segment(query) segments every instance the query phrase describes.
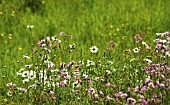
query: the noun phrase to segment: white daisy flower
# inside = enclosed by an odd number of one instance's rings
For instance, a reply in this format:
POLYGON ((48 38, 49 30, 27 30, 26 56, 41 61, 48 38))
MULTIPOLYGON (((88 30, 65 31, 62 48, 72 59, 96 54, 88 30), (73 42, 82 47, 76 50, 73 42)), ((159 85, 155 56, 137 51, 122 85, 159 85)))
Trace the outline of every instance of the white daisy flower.
POLYGON ((147 63, 151 63, 153 62, 149 59, 145 58, 144 61, 146 61, 147 63))
POLYGON ((35 84, 31 84, 33 85, 28 86, 28 88, 32 88, 36 89, 37 85, 35 84))
POLYGON ((156 33, 157 36, 159 36, 163 33, 156 33))
POLYGON ((34 25, 27 25, 27 28, 31 28, 30 29, 34 28, 34 25))
POLYGON ((37 78, 36 77, 36 72, 31 70, 29 73, 29 74, 28 78, 31 79, 37 78))
POLYGON ((21 81, 24 83, 28 83, 29 81, 29 79, 25 79, 21 81))
POLYGON ((98 49, 96 46, 92 46, 90 49, 90 52, 93 53, 97 53, 98 49))
POLYGON ((55 70, 51 70, 51 72, 58 72, 60 70, 56 69, 55 70))
POLYGON ((31 57, 27 56, 27 54, 22 56, 24 57, 22 58, 28 59, 31 57))
POLYGON ((85 66, 90 66, 95 65, 94 61, 87 60, 87 65, 85 66))
POLYGON ((12 82, 8 83, 7 82, 6 86, 12 86, 12 82))
POLYGON ((142 45, 148 46, 148 44, 146 42, 142 41, 142 45))
POLYGON ((57 39, 55 38, 57 37, 53 36, 50 38, 55 41, 57 39))
POLYGON ((12 92, 10 90, 7 92, 7 96, 12 96, 12 92))
POLYGON ((64 84, 67 84, 68 80, 64 80, 64 82, 63 80, 64 84))
POLYGON ((61 40, 57 39, 56 38, 56 42, 61 43, 61 40))
POLYGON ((50 37, 48 35, 46 38, 47 41, 50 41, 50 37))
POLYGON ((140 49, 139 48, 135 48, 133 49, 134 53, 139 53, 140 49))
POLYGON ((32 66, 32 64, 28 65, 25 65, 25 67, 31 68, 32 66))
POLYGON ((29 75, 29 71, 26 71, 22 72, 21 78, 22 77, 28 77, 29 75))
POLYGON ((168 51, 166 51, 165 55, 169 57, 170 57, 170 52, 168 51))

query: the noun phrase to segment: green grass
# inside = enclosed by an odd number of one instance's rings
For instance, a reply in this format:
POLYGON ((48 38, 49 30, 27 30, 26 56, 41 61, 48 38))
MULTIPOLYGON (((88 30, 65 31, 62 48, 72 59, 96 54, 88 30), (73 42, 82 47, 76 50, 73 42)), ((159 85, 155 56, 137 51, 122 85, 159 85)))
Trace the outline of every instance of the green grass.
MULTIPOLYGON (((32 54, 32 48, 37 47, 37 42, 42 39, 46 38, 46 36, 50 36, 59 35, 60 32, 64 32, 68 35, 72 35, 73 39, 66 42, 71 44, 76 43, 76 50, 69 56, 66 52, 66 56, 59 53, 61 52, 55 52, 59 59, 52 58, 59 65, 62 61, 69 62, 73 60, 75 61, 84 60, 82 61, 91 60, 99 61, 105 64, 105 60, 110 60, 114 62, 114 68, 122 69, 125 62, 127 65, 130 58, 137 57, 137 55, 126 55, 125 50, 132 49, 139 46, 135 44, 134 36, 138 34, 142 35, 143 40, 145 40, 150 46, 154 47, 153 40, 158 37, 154 33, 159 33, 167 31, 170 31, 170 14, 169 10, 170 0, 102 0, 36 0, 38 1, 26 0, 21 1, 19 0, 14 0, 10 1, 6 0, 0 0, 0 67, 0 88, 0 98, 3 97, 6 90, 2 88, 4 88, 4 83, 7 83, 11 81, 18 83, 16 73, 25 63, 22 55, 28 54, 30 57, 32 54), (89 49, 93 45, 97 46, 100 50, 96 56, 91 56, 89 49), (110 40, 113 40, 115 44, 115 48, 108 53, 105 49, 110 46, 109 44, 110 40), (31 31, 27 27, 27 25, 34 25, 34 27, 31 31), (108 59, 103 59, 104 56, 108 59), (31 6, 28 5, 32 2, 31 6), (12 34, 11 36, 8 34, 12 34)), ((141 54, 142 56, 141 58, 148 56, 153 56, 149 53, 141 54)), ((64 47, 66 47, 65 44, 60 44, 64 47)), ((26 99, 22 104, 26 104, 26 99)), ((63 41, 62 37, 58 37, 63 41)), ((125 74, 120 75, 123 77, 125 74)), ((96 69, 100 69, 98 66, 96 69)))

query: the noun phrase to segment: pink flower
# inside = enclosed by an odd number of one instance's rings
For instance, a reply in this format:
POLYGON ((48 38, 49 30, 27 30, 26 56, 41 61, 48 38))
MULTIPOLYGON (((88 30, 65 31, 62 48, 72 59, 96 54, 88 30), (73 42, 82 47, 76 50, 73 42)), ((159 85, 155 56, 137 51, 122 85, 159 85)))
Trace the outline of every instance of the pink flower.
POLYGON ((145 92, 146 90, 146 86, 144 86, 141 88, 141 92, 145 92))
POLYGON ((66 75, 66 72, 61 72, 62 75, 66 75))
POLYGON ((62 86, 66 85, 64 83, 64 81, 60 81, 60 85, 62 86))
POLYGON ((156 80, 156 84, 159 85, 160 85, 159 80, 156 80))
POLYGON ((130 97, 131 98, 127 98, 127 103, 128 103, 132 102, 132 105, 135 105, 136 101, 134 98, 130 97), (129 101, 130 101, 131 102, 129 102, 129 101))
POLYGON ((72 39, 72 35, 70 35, 69 38, 72 39))
POLYGON ((61 78, 61 76, 58 76, 58 80, 62 79, 61 78))
POLYGON ((56 97, 54 96, 53 95, 52 100, 56 100, 56 97))
POLYGON ((105 86, 108 87, 112 84, 109 82, 108 83, 107 82, 105 86))
POLYGON ((145 84, 149 82, 150 82, 150 78, 146 78, 145 83, 145 84))
POLYGON ((95 77, 95 78, 96 83, 99 79, 99 77, 95 77))
POLYGON ((88 78, 88 75, 84 74, 83 73, 83 78, 86 79, 88 78))
POLYGON ((41 42, 39 40, 38 42, 38 46, 41 46, 41 42))
POLYGON ((125 51, 129 54, 131 53, 131 50, 129 49, 125 51))
POLYGON ((163 84, 158 85, 162 88, 164 88, 166 86, 163 84))
POLYGON ((79 94, 79 90, 76 90, 75 93, 78 94, 79 94))
POLYGON ((132 88, 128 87, 128 91, 132 90, 130 89, 132 88))
POLYGON ((134 39, 139 39, 140 37, 139 33, 138 35, 137 33, 134 37, 136 38, 134 39))
POLYGON ((89 87, 87 90, 90 94, 90 91, 92 95, 96 93, 95 92, 94 88, 89 87))
POLYGON ((52 47, 52 44, 50 42, 49 47, 52 47))
POLYGON ((127 93, 123 93, 125 94, 121 94, 120 97, 125 98, 128 96, 127 93))
POLYGON ((63 36, 64 36, 64 32, 60 32, 60 35, 63 36))
POLYGON ((31 53, 35 54, 37 51, 34 47, 33 49, 33 52, 31 53))
POLYGON ((79 78, 80 76, 80 74, 78 73, 76 73, 76 77, 79 78))
POLYGON ((91 84, 92 82, 92 80, 90 78, 88 81, 88 84, 91 84))
POLYGON ((54 91, 50 91, 50 93, 48 94, 53 95, 54 93, 54 91))
POLYGON ((97 98, 98 98, 98 94, 95 94, 94 97, 97 98))
POLYGON ((134 90, 134 92, 137 92, 139 88, 139 86, 136 86, 134 90))
POLYGON ((152 48, 150 46, 146 46, 146 49, 149 50, 152 48))
POLYGON ((110 71, 108 70, 105 71, 107 72, 105 73, 110 74, 110 71))
POLYGON ((112 97, 107 96, 106 95, 106 100, 107 98, 110 102, 111 98, 112 97))
POLYGON ((103 93, 100 89, 99 94, 103 95, 103 93))

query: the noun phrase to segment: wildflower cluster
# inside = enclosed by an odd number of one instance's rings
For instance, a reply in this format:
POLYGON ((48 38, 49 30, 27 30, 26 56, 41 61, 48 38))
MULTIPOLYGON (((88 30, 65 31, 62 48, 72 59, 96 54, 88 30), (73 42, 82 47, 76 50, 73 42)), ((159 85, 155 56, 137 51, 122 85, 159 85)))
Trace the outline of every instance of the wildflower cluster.
MULTIPOLYGON (((64 37, 64 41, 58 39, 57 35, 38 41, 38 48, 33 48, 33 55, 36 58, 33 58, 33 64, 27 64, 19 70, 16 74, 22 81, 20 85, 9 83, 6 85, 9 90, 6 94, 11 98, 16 92, 23 96, 28 95, 31 97, 35 97, 34 102, 37 103, 45 103, 50 104, 55 102, 59 103, 66 102, 72 102, 76 100, 84 102, 89 102, 93 104, 132 104, 132 105, 139 104, 147 105, 150 104, 158 104, 162 103, 166 95, 169 94, 170 88, 170 80, 169 76, 170 70, 170 66, 168 61, 170 49, 169 48, 170 40, 168 32, 163 33, 159 34, 164 39, 157 39, 153 41, 156 42, 155 50, 150 54, 157 54, 156 59, 154 56, 150 59, 143 57, 130 59, 128 63, 123 64, 123 68, 118 68, 114 61, 107 61, 100 63, 94 60, 85 60, 77 61, 72 60, 68 62, 64 61, 55 60, 54 56, 55 52, 69 52, 66 54, 70 54, 76 47, 76 43, 70 44, 68 43, 67 39, 70 39, 70 36, 65 34, 62 31, 59 36, 64 37), (142 64, 138 64, 136 61, 141 59, 142 64), (36 63, 34 59, 38 59, 36 63), (35 92, 38 90, 40 92, 35 92)), ((143 41, 138 33, 135 38, 139 44, 140 41, 147 51, 151 48, 147 43, 143 41)), ((97 53, 99 49, 95 46, 92 46, 89 52, 93 53, 97 53)), ((128 55, 129 54, 140 53, 140 49, 137 48, 133 49, 134 53, 131 53, 130 49, 127 50, 128 55)), ((110 41, 110 49, 115 47, 113 41, 110 41)), ((27 55, 22 56, 27 60, 32 58, 27 55)))

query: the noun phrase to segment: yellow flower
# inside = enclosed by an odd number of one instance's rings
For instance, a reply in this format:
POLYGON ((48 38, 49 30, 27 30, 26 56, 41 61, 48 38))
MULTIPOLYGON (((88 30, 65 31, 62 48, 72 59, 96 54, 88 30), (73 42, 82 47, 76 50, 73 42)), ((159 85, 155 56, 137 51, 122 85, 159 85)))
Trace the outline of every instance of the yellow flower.
POLYGON ((113 34, 109 33, 109 37, 110 36, 113 34))
POLYGON ((21 51, 22 49, 20 46, 19 50, 21 51))
POLYGON ((12 34, 7 35, 10 37, 12 37, 12 34))
POLYGON ((4 13, 0 12, 0 16, 1 15, 4 13))
POLYGON ((43 0, 42 3, 43 4, 46 2, 43 0))
POLYGON ((1 34, 2 38, 4 35, 5 34, 1 34))
POLYGON ((120 31, 120 29, 118 28, 115 30, 120 31))
POLYGON ((113 25, 110 25, 110 28, 113 28, 113 25))
POLYGON ((10 36, 7 38, 12 39, 12 37, 10 36))
POLYGON ((9 43, 7 42, 9 41, 5 41, 5 44, 9 43))
POLYGON ((116 36, 116 33, 114 33, 114 36, 116 36))
POLYGON ((4 102, 7 102, 9 100, 5 99, 4 98, 4 102))
POLYGON ((125 39, 126 37, 127 36, 122 36, 122 39, 125 39))
POLYGON ((11 16, 15 16, 15 11, 12 11, 11 16))

